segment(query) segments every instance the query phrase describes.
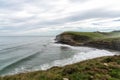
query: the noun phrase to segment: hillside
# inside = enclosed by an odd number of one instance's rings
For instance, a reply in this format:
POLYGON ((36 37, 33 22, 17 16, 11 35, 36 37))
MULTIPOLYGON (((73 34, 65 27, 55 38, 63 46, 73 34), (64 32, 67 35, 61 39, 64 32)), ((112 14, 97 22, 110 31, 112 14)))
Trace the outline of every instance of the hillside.
POLYGON ((74 64, 65 66, 66 67, 54 67, 48 70, 44 71, 39 71, 23 73, 15 75, 10 76, 0 77, 0 80, 119 80, 120 78, 120 56, 114 56, 110 57, 104 57, 88 60, 74 64))
POLYGON ((65 32, 57 36, 56 39, 57 42, 60 43, 66 44, 74 46, 89 46, 93 47, 102 48, 111 49, 120 51, 120 31, 116 31, 118 32, 107 32, 109 33, 105 32, 107 33, 103 32, 105 33, 101 32, 65 32))

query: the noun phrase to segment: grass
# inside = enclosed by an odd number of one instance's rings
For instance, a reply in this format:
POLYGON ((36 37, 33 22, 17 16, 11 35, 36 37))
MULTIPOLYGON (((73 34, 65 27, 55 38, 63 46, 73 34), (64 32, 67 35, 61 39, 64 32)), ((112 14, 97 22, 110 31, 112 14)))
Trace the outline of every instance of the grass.
POLYGON ((92 39, 100 39, 103 38, 101 39, 110 38, 118 38, 119 37, 120 39, 120 31, 116 32, 78 32, 72 31, 68 31, 61 34, 65 35, 63 34, 68 34, 76 36, 76 35, 79 36, 86 36, 92 39))
POLYGON ((69 34, 75 36, 86 36, 90 38, 91 39, 96 39, 101 37, 105 37, 105 35, 101 33, 97 32, 79 32, 69 31, 67 32, 62 33, 65 34, 69 34))
POLYGON ((111 57, 104 57, 88 60, 74 64, 65 66, 63 67, 54 67, 45 71, 40 71, 24 73, 14 75, 10 76, 0 77, 0 80, 63 80, 63 78, 68 78, 70 80, 119 80, 120 78, 120 56, 113 56, 111 57))
POLYGON ((65 32, 59 35, 62 37, 60 41, 59 39, 60 43, 63 43, 74 46, 89 46, 93 47, 102 48, 111 49, 120 51, 120 31, 116 32, 105 32, 107 33, 103 32, 105 33, 101 32, 81 32, 67 31, 69 32, 65 32), (66 35, 69 36, 67 39, 66 35))

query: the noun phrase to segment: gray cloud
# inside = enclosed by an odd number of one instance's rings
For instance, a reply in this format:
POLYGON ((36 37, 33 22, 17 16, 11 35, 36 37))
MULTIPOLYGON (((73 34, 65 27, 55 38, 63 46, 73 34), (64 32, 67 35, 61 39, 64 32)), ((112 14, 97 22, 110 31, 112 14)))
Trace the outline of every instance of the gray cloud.
MULTIPOLYGON (((120 12, 115 12, 113 15, 112 11, 108 11, 103 9, 98 9, 94 10, 90 10, 86 12, 82 13, 76 12, 78 13, 75 13, 72 15, 64 18, 51 20, 40 21, 36 23, 32 24, 31 23, 27 24, 20 25, 19 27, 12 27, 8 26, 5 28, 4 29, 8 28, 6 29, 18 30, 16 29, 20 30, 29 29, 33 29, 45 27, 49 27, 47 26, 51 27, 55 25, 63 25, 63 24, 72 22, 81 21, 86 19, 99 18, 115 18, 120 16, 120 12)), ((19 22, 23 23, 30 20, 36 20, 37 17, 33 16, 31 17, 19 19, 12 19, 13 21, 13 23, 21 23, 19 22)), ((94 24, 96 24, 95 22, 94 24)), ((99 24, 98 22, 97 24, 99 24)))
POLYGON ((120 12, 115 12, 113 13, 112 11, 108 11, 103 9, 96 9, 94 10, 90 10, 86 12, 82 13, 78 13, 66 18, 66 21, 70 22, 82 20, 92 18, 112 18, 119 17, 120 16, 120 12))
POLYGON ((72 2, 78 2, 76 3, 81 2, 79 3, 83 2, 86 2, 91 0, 68 0, 72 2))
POLYGON ((86 19, 99 18, 113 18, 120 17, 120 12, 115 12, 113 13, 112 11, 108 11, 103 9, 94 9, 96 10, 91 10, 81 13, 82 12, 78 13, 80 12, 75 13, 72 15, 64 18, 52 20, 53 21, 49 20, 51 21, 44 21, 37 24, 40 25, 44 25, 42 26, 51 25, 57 25, 58 23, 58 25, 71 22, 81 21, 86 19))
POLYGON ((120 21, 120 19, 115 19, 117 20, 113 20, 116 21, 120 21))
MULTIPOLYGON (((32 1, 28 0, 0 0, 0 32, 3 32, 0 34, 6 34, 12 32, 21 32, 28 31, 34 29, 45 28, 49 28, 54 30, 54 26, 63 26, 66 28, 72 28, 68 26, 65 25, 68 23, 72 23, 80 21, 82 21, 90 19, 99 18, 104 20, 105 19, 119 18, 120 16, 120 12, 119 8, 117 8, 115 3, 113 2, 112 4, 106 3, 101 2, 103 1, 98 0, 98 4, 96 1, 97 0, 57 0, 59 1, 53 0, 36 0, 32 1), (93 5, 93 2, 96 2, 94 3, 93 5), (97 4, 95 5, 94 5, 95 3, 97 4), (110 6, 113 5, 112 7, 110 6), (105 7, 108 6, 110 7, 105 7), (8 32, 5 32, 6 31, 8 32)), ((101 23, 91 22, 92 26, 98 26, 104 23, 101 23)), ((119 19, 116 19, 112 21, 120 21, 119 19)), ((73 25, 78 25, 80 23, 77 23, 73 25)), ((116 27, 118 24, 114 23, 116 27)), ((75 26, 78 28, 80 27, 75 26)), ((107 1, 109 0, 104 0, 107 1)), ((115 0, 111 0, 113 1, 115 0)), ((118 1, 117 3, 119 3, 118 1)), ((88 26, 90 26, 89 24, 88 26)), ((62 27, 61 29, 63 29, 62 27)), ((108 27, 107 29, 109 29, 108 27)), ((89 28, 88 30, 90 30, 89 28)))

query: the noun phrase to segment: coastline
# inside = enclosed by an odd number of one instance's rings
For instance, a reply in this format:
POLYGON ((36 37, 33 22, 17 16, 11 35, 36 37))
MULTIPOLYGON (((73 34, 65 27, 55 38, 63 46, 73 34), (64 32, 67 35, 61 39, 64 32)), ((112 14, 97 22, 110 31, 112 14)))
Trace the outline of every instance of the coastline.
POLYGON ((47 70, 36 71, 32 72, 22 73, 14 75, 8 76, 0 77, 0 80, 63 80, 63 78, 67 78, 69 80, 79 80, 77 79, 86 80, 97 80, 95 79, 100 80, 119 80, 120 76, 119 77, 120 69, 120 62, 119 60, 120 56, 114 55, 116 56, 110 56, 95 58, 96 59, 91 59, 80 62, 73 64, 67 65, 63 67, 53 67, 47 70))
MULTIPOLYGON (((120 70, 120 62, 119 60, 120 56, 118 55, 114 55, 116 56, 108 56, 102 57, 91 59, 86 60, 81 62, 76 62, 78 63, 71 64, 61 67, 56 66, 51 68, 47 70, 42 70, 31 72, 22 73, 8 76, 0 77, 0 80, 40 80, 38 79, 43 80, 64 80, 64 78, 67 78, 69 80, 76 80, 80 79, 84 80, 88 79, 86 80, 102 80, 100 79, 105 80, 116 80, 120 78, 119 76, 120 70)), ((87 43, 82 42, 84 43, 79 43, 72 40, 71 41, 71 37, 67 35, 67 43, 66 43, 66 39, 64 40, 62 38, 62 41, 65 41, 65 42, 60 42, 58 39, 58 43, 59 43, 67 44, 73 46, 88 46, 95 47, 97 46, 88 45, 86 45, 91 42, 88 41, 82 40, 88 43, 86 44, 87 43)), ((104 49, 109 49, 111 48, 107 48, 101 47, 104 49)), ((111 50, 115 50, 117 49, 113 49, 111 50)), ((88 39, 89 38, 85 39, 88 40, 88 39)), ((93 39, 92 43, 94 41, 93 39)), ((97 38, 96 40, 98 40, 97 38)), ((97 48, 99 48, 98 46, 97 48)), ((96 45, 96 42, 95 43, 96 45)), ((101 45, 101 42, 100 43, 101 45)))
POLYGON ((64 66, 77 63, 80 62, 90 59, 92 59, 105 56, 111 56, 119 54, 119 53, 115 51, 111 51, 107 50, 94 48, 88 47, 83 47, 79 46, 81 47, 67 45, 63 44, 59 44, 53 43, 55 44, 50 44, 52 45, 56 47, 57 47, 62 50, 66 50, 66 54, 65 52, 64 55, 61 56, 72 55, 63 59, 58 59, 57 57, 57 60, 52 61, 52 62, 39 65, 40 66, 33 69, 28 69, 28 70, 23 67, 18 67, 22 70, 20 72, 18 71, 14 72, 10 72, 7 74, 1 74, 4 76, 10 75, 14 75, 16 74, 29 72, 41 70, 47 70, 55 66, 63 67, 64 66), (74 51, 72 53, 68 51, 70 50, 74 51))
POLYGON ((66 44, 73 46, 84 46, 93 47, 101 49, 108 49, 113 50, 120 51, 120 31, 118 32, 108 32, 104 33, 100 32, 79 32, 67 31, 69 32, 64 32, 58 35, 57 35, 56 39, 55 39, 57 43, 66 44), (118 34, 118 36, 114 36, 116 35, 118 34))

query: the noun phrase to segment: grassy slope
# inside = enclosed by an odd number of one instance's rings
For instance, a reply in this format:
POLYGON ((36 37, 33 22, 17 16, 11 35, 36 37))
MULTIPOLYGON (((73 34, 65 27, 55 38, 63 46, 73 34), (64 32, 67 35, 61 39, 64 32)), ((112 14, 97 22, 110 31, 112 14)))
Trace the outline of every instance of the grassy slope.
POLYGON ((26 73, 16 74, 18 75, 9 76, 1 77, 0 80, 63 80, 63 78, 68 78, 70 80, 119 80, 120 78, 120 56, 115 56, 111 57, 106 57, 98 58, 90 60, 85 61, 78 63, 70 65, 68 65, 64 67, 55 67, 50 69, 46 71, 39 71, 26 73))
POLYGON ((68 31, 69 32, 65 32, 61 34, 69 34, 74 36, 78 35, 76 36, 86 36, 93 40, 98 39, 107 39, 111 38, 112 39, 116 38, 120 38, 120 32, 110 32, 106 33, 98 32, 80 32, 68 31))
POLYGON ((65 32, 62 34, 69 34, 74 36, 78 35, 76 36, 86 36, 90 38, 91 39, 96 39, 100 37, 105 37, 105 35, 101 33, 95 32, 78 32, 68 31, 70 32, 65 32))
MULTIPOLYGON (((119 52, 120 48, 120 31, 116 32, 103 33, 99 32, 76 32, 68 31, 70 32, 65 32, 61 34, 61 36, 70 35, 72 40, 75 42, 71 44, 69 44, 69 40, 67 43, 64 44, 75 45, 73 44, 78 44, 79 47, 79 43, 82 44, 80 43, 84 44, 81 46, 89 46, 101 48, 105 48, 109 49, 118 50, 119 52)), ((65 39, 60 40, 63 42, 64 40, 65 39)))

